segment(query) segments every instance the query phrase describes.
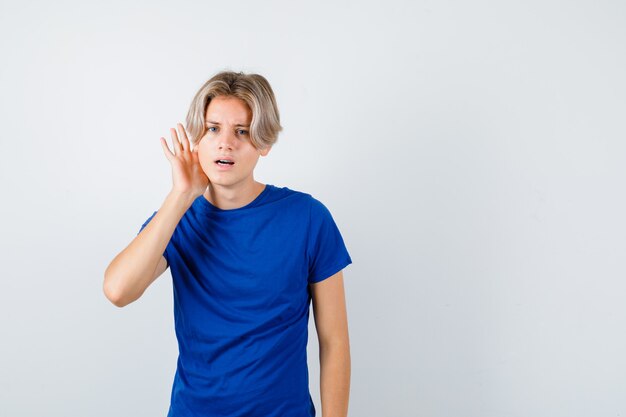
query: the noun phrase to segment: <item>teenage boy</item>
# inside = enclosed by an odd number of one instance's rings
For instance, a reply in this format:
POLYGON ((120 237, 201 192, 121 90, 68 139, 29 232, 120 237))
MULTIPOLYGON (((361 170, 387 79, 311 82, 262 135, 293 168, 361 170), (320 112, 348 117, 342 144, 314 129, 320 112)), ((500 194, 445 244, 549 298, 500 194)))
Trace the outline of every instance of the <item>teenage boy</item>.
POLYGON ((105 273, 103 289, 107 299, 120 308, 138 299, 150 284, 169 267, 173 279, 175 327, 179 352, 168 417, 199 416, 313 417, 316 412, 309 390, 306 348, 308 337, 309 306, 312 302, 319 345, 322 416, 347 417, 351 364, 342 269, 352 262, 341 235, 328 209, 310 194, 255 181, 253 172, 259 157, 267 155, 282 129, 274 94, 267 80, 260 75, 225 71, 217 74, 205 83, 194 97, 187 116, 188 134, 182 124, 171 130, 172 148, 161 138, 164 154, 172 166, 173 186, 161 207, 146 220, 131 243, 112 260, 105 273))

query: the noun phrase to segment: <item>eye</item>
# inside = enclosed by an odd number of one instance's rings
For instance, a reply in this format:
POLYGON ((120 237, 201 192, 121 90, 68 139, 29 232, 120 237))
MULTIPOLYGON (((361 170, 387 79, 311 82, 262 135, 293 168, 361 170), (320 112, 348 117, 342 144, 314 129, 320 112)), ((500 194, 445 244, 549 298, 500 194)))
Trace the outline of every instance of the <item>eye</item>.
POLYGON ((209 130, 207 131, 214 132, 214 131, 210 129, 216 129, 216 127, 214 126, 210 126, 206 129, 209 130))
POLYGON ((245 135, 249 132, 248 131, 241 129, 239 129, 238 132, 243 132, 239 134, 245 135))

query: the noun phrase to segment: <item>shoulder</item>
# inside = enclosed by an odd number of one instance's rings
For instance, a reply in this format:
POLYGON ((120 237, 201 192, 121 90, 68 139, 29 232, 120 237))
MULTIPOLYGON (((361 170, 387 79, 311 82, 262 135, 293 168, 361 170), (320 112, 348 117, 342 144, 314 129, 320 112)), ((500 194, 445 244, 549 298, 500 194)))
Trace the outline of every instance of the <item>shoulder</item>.
POLYGON ((294 206, 306 207, 307 209, 313 206, 318 206, 322 204, 315 198, 309 193, 299 190, 287 187, 272 186, 274 196, 274 200, 280 200, 289 199, 289 202, 294 206))
POLYGON ((287 213, 296 213, 300 216, 305 216, 310 223, 326 222, 332 218, 331 212, 323 202, 312 194, 301 190, 285 187, 272 186, 273 196, 270 200, 271 202, 282 201, 281 210, 282 214, 287 215, 287 213))

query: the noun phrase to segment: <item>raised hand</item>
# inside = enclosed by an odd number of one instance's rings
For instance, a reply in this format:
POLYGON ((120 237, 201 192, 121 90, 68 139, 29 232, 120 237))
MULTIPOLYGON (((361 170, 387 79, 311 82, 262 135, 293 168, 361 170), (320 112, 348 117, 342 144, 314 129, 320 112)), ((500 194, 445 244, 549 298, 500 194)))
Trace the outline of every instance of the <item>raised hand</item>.
POLYGON ((209 179, 203 171, 198 158, 197 147, 192 150, 185 129, 181 123, 177 123, 179 134, 178 136, 176 129, 170 128, 172 139, 173 152, 171 152, 166 142, 165 138, 161 137, 161 142, 165 155, 172 167, 173 185, 172 191, 193 197, 194 198, 204 193, 209 183, 209 179))

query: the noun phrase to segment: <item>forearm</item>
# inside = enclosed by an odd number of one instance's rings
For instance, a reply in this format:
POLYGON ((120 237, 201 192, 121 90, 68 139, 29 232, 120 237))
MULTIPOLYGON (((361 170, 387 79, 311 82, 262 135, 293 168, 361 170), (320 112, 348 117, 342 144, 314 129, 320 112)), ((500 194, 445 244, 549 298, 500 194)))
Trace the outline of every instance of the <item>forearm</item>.
POLYGON ((118 306, 125 305, 137 299, 145 290, 151 282, 158 263, 171 237, 176 226, 187 209, 191 204, 191 198, 185 195, 181 195, 170 192, 155 216, 145 228, 131 242, 125 249, 116 256, 105 271, 104 288, 106 296, 118 306))
POLYGON ((320 385, 322 409, 322 417, 347 417, 348 413, 348 408, 350 385, 351 365, 349 341, 320 344, 320 385))

